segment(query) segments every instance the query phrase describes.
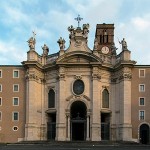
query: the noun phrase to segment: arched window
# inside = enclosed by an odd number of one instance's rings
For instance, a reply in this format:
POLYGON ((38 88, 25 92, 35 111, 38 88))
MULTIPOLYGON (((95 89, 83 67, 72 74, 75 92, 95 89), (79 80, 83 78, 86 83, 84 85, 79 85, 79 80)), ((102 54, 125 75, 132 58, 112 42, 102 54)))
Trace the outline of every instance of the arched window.
POLYGON ((107 89, 104 89, 102 93, 102 108, 109 108, 109 93, 107 89))
POLYGON ((54 108, 55 106, 55 93, 53 89, 50 89, 48 95, 48 108, 54 108))

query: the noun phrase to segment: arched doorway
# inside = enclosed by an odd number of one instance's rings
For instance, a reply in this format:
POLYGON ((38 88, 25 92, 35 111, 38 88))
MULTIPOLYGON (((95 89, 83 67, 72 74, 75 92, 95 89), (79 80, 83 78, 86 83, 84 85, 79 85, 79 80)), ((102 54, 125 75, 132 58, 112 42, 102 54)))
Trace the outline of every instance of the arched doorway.
POLYGON ((143 144, 148 144, 149 143, 149 139, 150 131, 149 126, 146 124, 142 124, 140 127, 140 142, 143 144))
POLYGON ((79 101, 75 101, 71 106, 71 113, 70 111, 71 115, 71 140, 82 141, 84 141, 86 138, 86 118, 87 110, 86 106, 83 102, 79 101))

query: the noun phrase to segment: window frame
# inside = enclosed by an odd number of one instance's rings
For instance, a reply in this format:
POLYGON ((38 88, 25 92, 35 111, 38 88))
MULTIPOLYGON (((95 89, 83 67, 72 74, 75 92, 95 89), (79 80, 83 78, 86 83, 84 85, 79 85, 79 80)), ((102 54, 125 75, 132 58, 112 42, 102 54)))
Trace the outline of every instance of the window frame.
POLYGON ((14 71, 13 69, 13 78, 20 78, 19 77, 19 70, 15 69, 14 71), (18 72, 18 76, 17 77, 15 76, 15 72, 18 72))
POLYGON ((139 84, 139 92, 145 92, 145 86, 145 84, 139 84), (143 86, 144 88, 143 90, 141 90, 141 86, 143 86))
POLYGON ((54 109, 56 106, 56 94, 54 89, 52 87, 50 90, 49 88, 48 97, 48 109, 54 109), (54 93, 52 103, 51 102, 50 95, 50 91, 53 91, 53 95, 54 93), (53 107, 52 105, 53 103, 53 107))
POLYGON ((139 119, 140 121, 145 120, 145 110, 139 110, 139 119), (142 111, 144 115, 143 116, 141 114, 142 111), (142 117, 143 117, 143 118, 142 117))
POLYGON ((19 112, 15 111, 13 112, 12 113, 12 121, 19 121, 19 112), (14 115, 16 112, 18 114, 17 119, 18 120, 15 120, 15 116, 14 115))
POLYGON ((19 84, 13 84, 13 92, 19 92, 19 88, 19 84), (17 85, 18 87, 18 91, 15 91, 15 85, 17 85))
POLYGON ((110 96, 109 92, 107 88, 104 88, 102 91, 102 98, 101 105, 102 109, 109 109, 110 107, 110 96), (105 89, 108 93, 108 107, 103 107, 104 104, 103 103, 104 99, 103 101, 103 93, 105 89))
POLYGON ((14 106, 19 106, 19 98, 20 97, 13 97, 13 106, 14 106), (14 103, 16 98, 17 98, 18 102, 18 104, 16 105, 14 104, 16 103, 14 103))
POLYGON ((139 97, 139 106, 145 106, 145 97, 139 97), (144 105, 141 105, 141 99, 144 99, 144 105))
POLYGON ((2 69, 0 69, 0 78, 2 78, 2 69))
POLYGON ((145 69, 140 69, 139 70, 139 78, 145 78, 145 69), (143 70, 144 72, 144 76, 141 76, 141 71, 143 70))
POLYGON ((18 131, 19 129, 19 127, 18 126, 14 126, 12 128, 13 131, 18 131), (18 129, 16 130, 14 130, 15 127, 18 129))
POLYGON ((0 92, 2 92, 2 84, 0 84, 0 92))
POLYGON ((2 106, 2 97, 0 97, 0 106, 2 106))
POLYGON ((0 121, 2 121, 2 111, 0 111, 0 121))

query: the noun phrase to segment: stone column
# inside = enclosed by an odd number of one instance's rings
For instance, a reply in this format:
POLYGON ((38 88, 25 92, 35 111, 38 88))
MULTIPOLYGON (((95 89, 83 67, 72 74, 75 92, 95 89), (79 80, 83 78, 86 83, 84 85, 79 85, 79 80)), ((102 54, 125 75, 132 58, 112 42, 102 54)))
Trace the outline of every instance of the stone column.
POLYGON ((89 135, 89 131, 90 119, 90 115, 87 111, 87 128, 86 141, 89 141, 90 139, 89 135))
POLYGON ((57 103, 58 101, 57 110, 57 115, 56 130, 56 140, 59 141, 65 141, 66 139, 66 122, 65 107, 66 100, 65 99, 65 89, 66 91, 65 82, 65 69, 64 67, 60 67, 59 70, 59 74, 58 89, 58 98, 57 103))
POLYGON ((41 128, 41 135, 40 133, 41 137, 41 140, 46 140, 47 139, 46 134, 46 121, 45 108, 44 110, 45 106, 44 108, 45 100, 45 79, 41 79, 41 125, 40 130, 41 128))
POLYGON ((123 68, 123 74, 121 75, 119 79, 120 81, 120 86, 119 84, 120 90, 120 121, 119 128, 120 140, 125 141, 131 141, 132 139, 132 132, 131 115, 131 75, 130 70, 131 72, 130 68, 123 68))
POLYGON ((99 85, 100 77, 98 73, 98 68, 97 66, 93 66, 92 82, 93 83, 92 87, 93 85, 92 93, 93 91, 92 96, 93 94, 92 101, 92 109, 91 124, 91 140, 94 141, 99 141, 101 140, 100 127, 100 93, 99 95, 100 91, 98 89, 99 85))
POLYGON ((67 141, 70 141, 70 114, 65 115, 67 116, 67 141))
POLYGON ((41 83, 40 85, 39 77, 36 74, 36 72, 27 72, 26 77, 27 92, 26 95, 26 117, 25 134, 25 140, 31 140, 29 141, 36 140, 40 140, 40 135, 39 137, 40 132, 41 118, 41 106, 40 108, 41 103, 40 99, 41 91, 39 91, 38 96, 36 95, 37 93, 32 90, 37 91, 37 86, 40 90, 41 87, 41 83))

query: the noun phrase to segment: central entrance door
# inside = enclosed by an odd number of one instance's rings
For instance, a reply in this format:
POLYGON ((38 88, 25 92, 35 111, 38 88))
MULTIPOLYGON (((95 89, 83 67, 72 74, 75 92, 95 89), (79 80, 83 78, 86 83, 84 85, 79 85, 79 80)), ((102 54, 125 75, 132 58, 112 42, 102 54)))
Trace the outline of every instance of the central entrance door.
POLYGON ((86 138, 86 106, 83 102, 79 101, 75 101, 71 106, 71 140, 78 141, 84 141, 86 138))

